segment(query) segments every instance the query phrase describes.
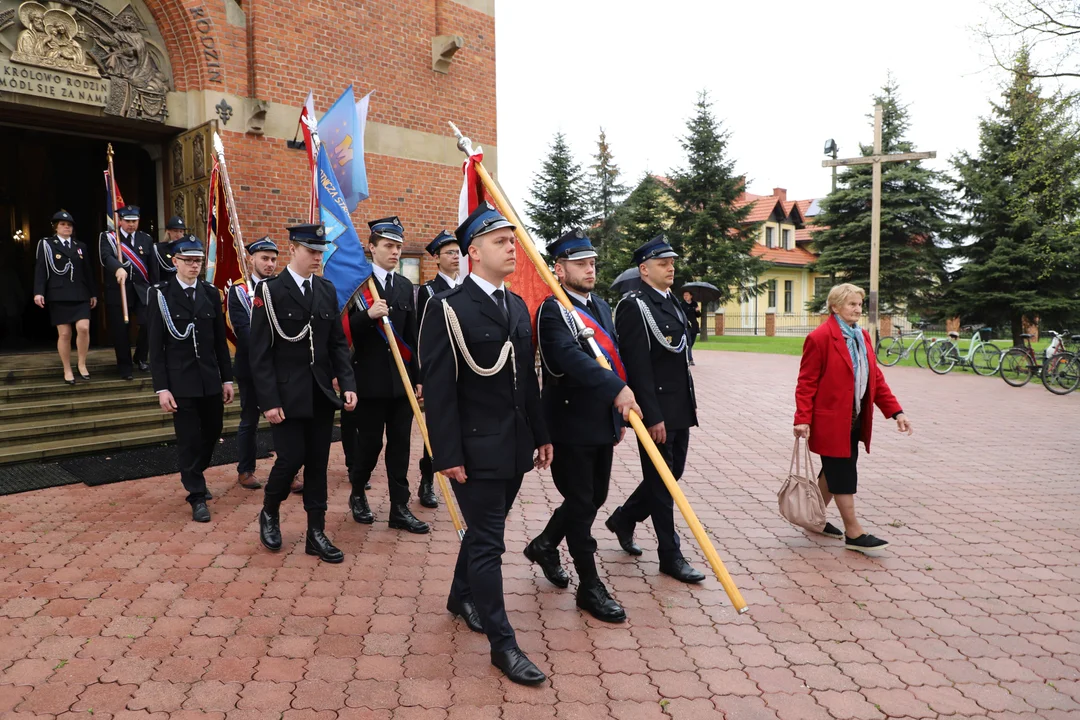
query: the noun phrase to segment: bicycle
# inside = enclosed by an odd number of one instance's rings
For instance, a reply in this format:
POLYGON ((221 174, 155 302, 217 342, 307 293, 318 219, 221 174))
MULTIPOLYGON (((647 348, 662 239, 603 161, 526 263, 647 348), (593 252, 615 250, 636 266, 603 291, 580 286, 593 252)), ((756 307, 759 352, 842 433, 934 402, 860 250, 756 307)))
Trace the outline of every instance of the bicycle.
POLYGON ((937 338, 927 338, 923 332, 929 323, 919 322, 914 325, 920 329, 911 344, 905 344, 905 335, 901 326, 894 326, 894 335, 881 338, 878 342, 876 350, 878 362, 884 366, 891 367, 910 356, 914 357, 916 365, 921 368, 927 366, 928 349, 937 342, 937 338))
MULTIPOLYGON (((1036 355, 1031 345, 1032 334, 1025 333, 1020 336, 1024 345, 1011 347, 1002 354, 999 373, 1004 381, 1012 387, 1021 387, 1027 384, 1036 374, 1046 386, 1046 374, 1052 361, 1060 355, 1066 353, 1065 344, 1065 334, 1051 331, 1052 341, 1040 359, 1036 355)), ((1080 335, 1075 335, 1074 341, 1080 339, 1080 335)))
MULTIPOLYGON (((1080 358, 1076 353, 1071 351, 1062 337, 1059 351, 1052 356, 1048 356, 1044 363, 1043 379, 1044 387, 1052 393, 1059 395, 1065 395, 1076 390, 1080 383, 1080 358)), ((1080 335, 1072 335, 1073 348, 1080 345, 1080 335)))
POLYGON ((1001 351, 994 343, 983 342, 983 334, 989 334, 993 328, 981 328, 976 330, 974 326, 964 326, 961 330, 972 330, 972 336, 967 353, 961 356, 958 345, 959 332, 948 332, 949 339, 933 344, 926 354, 931 371, 943 375, 951 372, 954 367, 971 367, 976 374, 983 376, 991 376, 999 371, 1002 355, 1001 351))

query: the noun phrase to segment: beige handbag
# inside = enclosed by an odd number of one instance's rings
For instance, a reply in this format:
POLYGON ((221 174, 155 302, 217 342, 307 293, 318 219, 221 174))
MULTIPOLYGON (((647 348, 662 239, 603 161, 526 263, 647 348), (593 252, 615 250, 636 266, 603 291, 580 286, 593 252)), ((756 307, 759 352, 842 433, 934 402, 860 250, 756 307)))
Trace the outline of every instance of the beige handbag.
POLYGON ((790 523, 815 532, 822 532, 826 523, 826 506, 817 483, 811 455, 807 443, 800 438, 796 438, 788 476, 778 494, 779 513, 790 523))

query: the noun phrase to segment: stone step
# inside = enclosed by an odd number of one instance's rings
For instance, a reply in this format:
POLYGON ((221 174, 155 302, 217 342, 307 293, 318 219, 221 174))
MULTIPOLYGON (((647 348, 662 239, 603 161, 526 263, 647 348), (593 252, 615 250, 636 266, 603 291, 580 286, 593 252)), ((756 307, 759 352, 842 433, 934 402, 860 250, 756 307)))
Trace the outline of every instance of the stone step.
MULTIPOLYGON (((78 438, 67 438, 17 445, 10 447, 0 447, 0 466, 22 462, 44 461, 73 456, 102 453, 122 449, 128 449, 172 441, 175 437, 171 422, 167 425, 159 426, 103 435, 94 435, 78 438)), ((225 418, 223 435, 235 435, 239 422, 239 415, 232 415, 225 418)))
POLYGON ((158 407, 157 396, 150 391, 135 391, 106 396, 71 394, 59 394, 48 397, 19 399, 15 402, 0 402, 0 422, 17 421, 40 417, 76 417, 127 409, 132 410, 158 407))
MULTIPOLYGON (((60 363, 58 353, 54 350, 23 353, 8 353, 0 354, 0 376, 6 375, 10 370, 41 368, 53 368, 59 371, 60 363)), ((92 348, 88 354, 88 365, 115 365, 115 352, 110 348, 92 348)), ((73 369, 76 355, 73 348, 72 355, 73 369)))
POLYGON ((136 373, 132 381, 127 381, 119 379, 93 380, 86 382, 77 381, 75 385, 66 385, 61 377, 54 381, 37 384, 24 384, 0 386, 0 406, 9 402, 18 402, 27 401, 37 398, 64 399, 68 397, 81 398, 104 395, 111 396, 118 394, 127 395, 142 391, 153 397, 153 385, 150 375, 146 373, 136 373))
MULTIPOLYGON (((53 381, 62 383, 63 373, 58 358, 56 362, 49 366, 11 368, 4 370, 0 370, 0 387, 7 386, 18 386, 30 384, 47 384, 53 381)), ((87 368, 93 381, 119 379, 114 363, 94 362, 87 362, 87 368)), ((77 367, 73 361, 72 368, 79 383, 77 367)))

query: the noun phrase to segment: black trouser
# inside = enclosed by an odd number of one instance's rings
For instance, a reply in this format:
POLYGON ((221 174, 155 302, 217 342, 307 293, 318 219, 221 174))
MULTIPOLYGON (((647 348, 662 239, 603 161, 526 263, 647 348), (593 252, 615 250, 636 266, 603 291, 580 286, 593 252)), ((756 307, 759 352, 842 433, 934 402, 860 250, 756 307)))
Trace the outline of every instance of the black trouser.
POLYGON ((238 456, 237 473, 254 473, 256 466, 256 436, 260 415, 254 383, 251 378, 246 378, 239 382, 239 392, 241 408, 240 421, 236 438, 238 446, 238 456))
POLYGON ((503 593, 502 556, 505 551, 504 537, 505 519, 521 486, 522 476, 507 480, 470 479, 465 483, 450 481, 467 528, 460 546, 450 593, 461 600, 472 601, 476 606, 493 651, 506 651, 517 646, 515 634, 506 613, 503 593))
POLYGON ((590 532, 599 509, 605 502, 608 494, 613 455, 613 445, 587 446, 555 443, 551 472, 555 485, 565 501, 556 509, 542 535, 556 547, 565 536, 569 550, 580 580, 591 580, 598 577, 595 562, 596 542, 590 532))
POLYGON ((290 495, 290 483, 302 467, 304 471, 303 503, 308 515, 308 526, 323 530, 327 505, 327 470, 335 409, 322 392, 316 389, 314 397, 313 418, 291 419, 287 416, 282 422, 272 426, 272 435, 277 456, 265 486, 264 506, 272 513, 277 512, 279 505, 290 495))
POLYGON ((361 398, 354 412, 341 412, 343 446, 351 484, 355 493, 361 492, 376 466, 383 447, 383 435, 385 430, 386 440, 385 462, 391 503, 395 505, 406 505, 409 499, 408 469, 410 449, 410 440, 413 417, 411 405, 406 397, 394 398, 361 398))
POLYGON ((688 346, 688 360, 693 363, 693 358, 692 349, 695 343, 698 336, 698 332, 692 332, 689 337, 688 346))
MULTIPOLYGON (((622 507, 621 518, 638 524, 651 516, 658 541, 658 551, 662 559, 681 556, 679 537, 675 530, 673 509, 674 501, 646 451, 639 441, 638 446, 643 478, 641 482, 622 507)), ((657 445, 659 450, 676 480, 680 479, 685 468, 690 432, 687 428, 678 430, 667 430, 667 443, 657 445)))
POLYGON ((423 452, 423 454, 418 464, 421 484, 425 482, 434 482, 434 476, 432 459, 425 445, 423 452))
POLYGON ((130 342, 129 325, 123 322, 123 310, 118 297, 116 303, 106 303, 107 317, 110 334, 114 347, 117 367, 121 375, 131 375, 133 368, 133 363, 146 362, 148 358, 148 340, 146 324, 138 319, 139 305, 133 293, 128 296, 129 323, 138 325, 138 331, 133 361, 130 342))
POLYGON ((172 415, 177 442, 178 465, 183 486, 188 493, 187 499, 188 503, 205 502, 207 494, 204 471, 209 466, 221 435, 223 424, 223 400, 220 394, 202 397, 174 397, 178 410, 172 415))

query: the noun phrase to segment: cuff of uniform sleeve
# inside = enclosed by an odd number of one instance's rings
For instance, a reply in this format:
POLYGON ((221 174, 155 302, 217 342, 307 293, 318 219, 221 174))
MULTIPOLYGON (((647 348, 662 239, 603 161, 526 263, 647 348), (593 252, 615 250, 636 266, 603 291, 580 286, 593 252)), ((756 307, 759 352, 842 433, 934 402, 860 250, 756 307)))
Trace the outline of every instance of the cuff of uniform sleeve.
POLYGON ((164 389, 156 391, 156 394, 160 395, 160 394, 164 392, 168 392, 168 389, 164 389))
POLYGON ((900 415, 905 413, 902 410, 895 413, 891 416, 891 419, 895 419, 900 415))
POLYGON ((233 381, 224 381, 223 383, 223 387, 225 385, 229 385, 229 386, 233 385, 233 381))

